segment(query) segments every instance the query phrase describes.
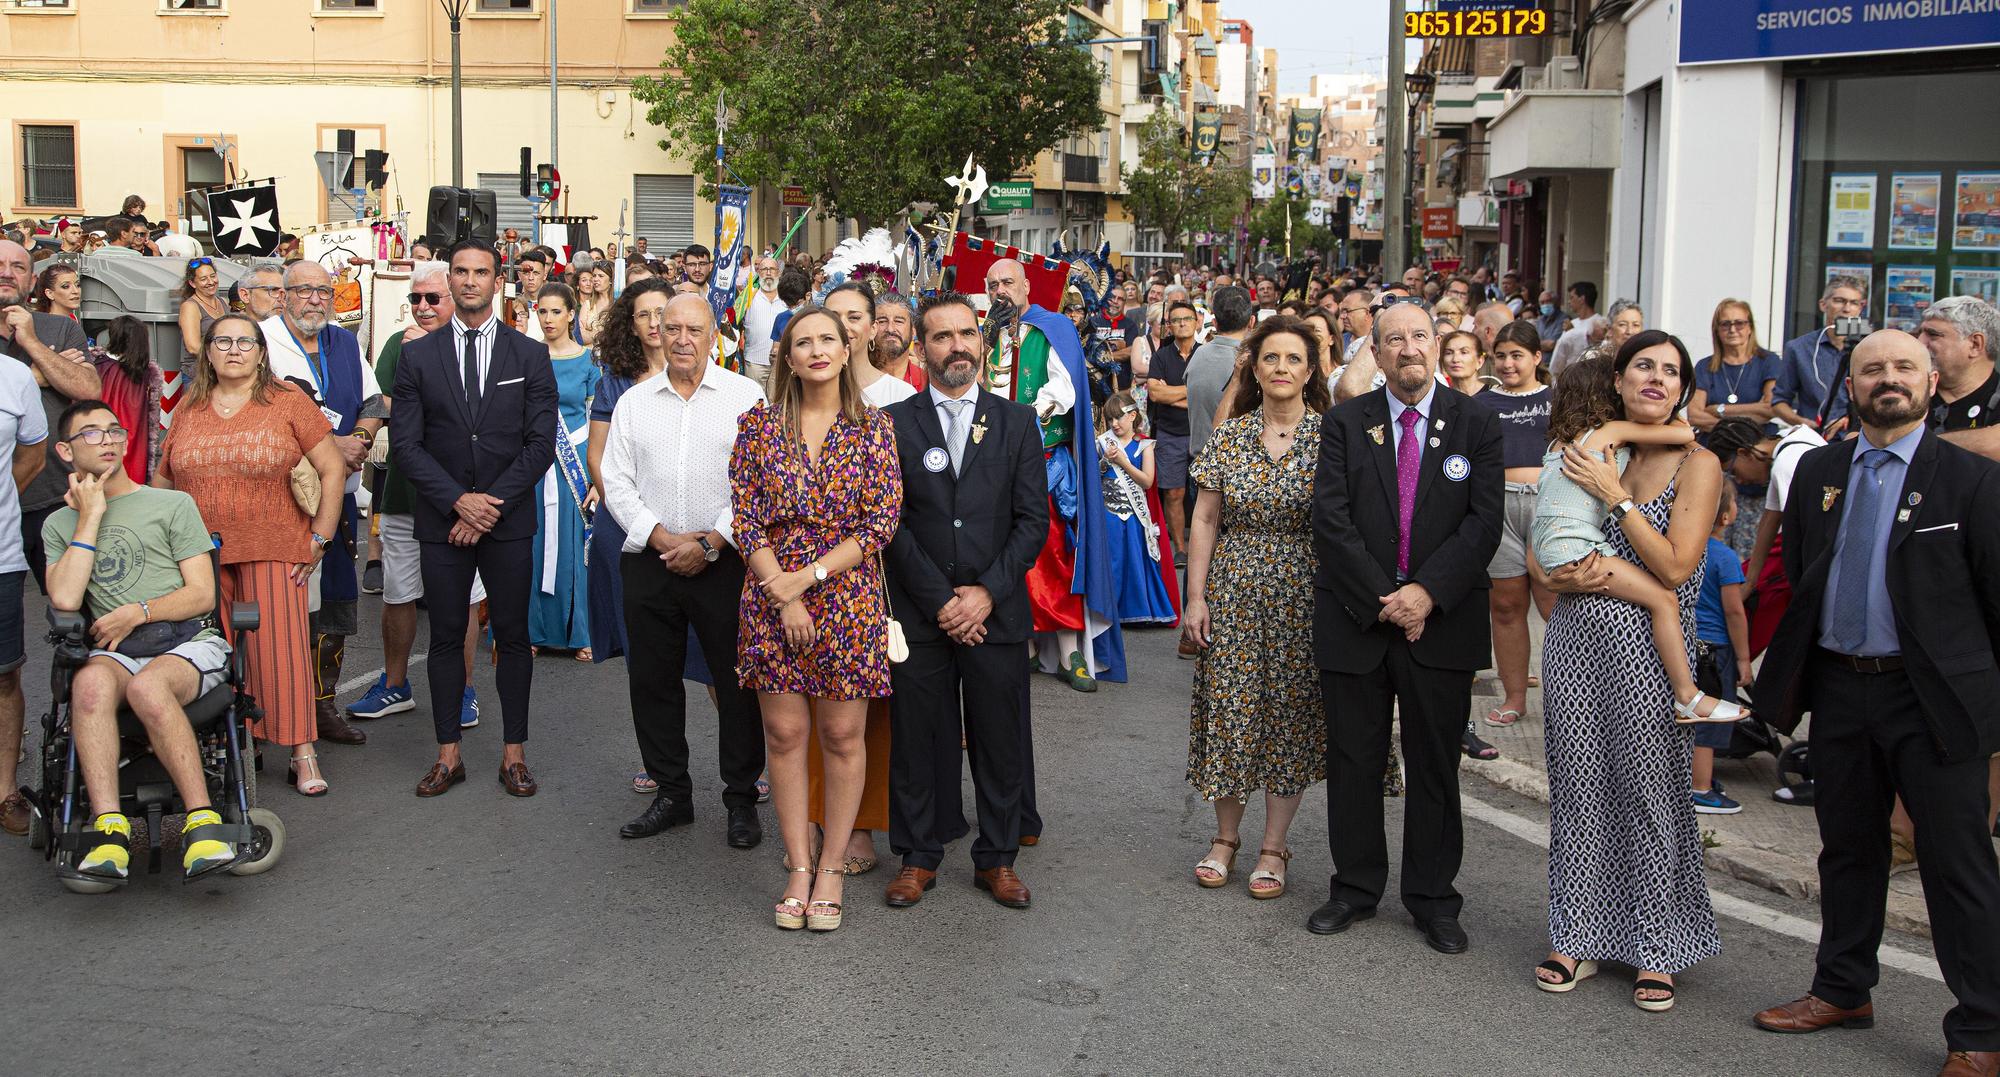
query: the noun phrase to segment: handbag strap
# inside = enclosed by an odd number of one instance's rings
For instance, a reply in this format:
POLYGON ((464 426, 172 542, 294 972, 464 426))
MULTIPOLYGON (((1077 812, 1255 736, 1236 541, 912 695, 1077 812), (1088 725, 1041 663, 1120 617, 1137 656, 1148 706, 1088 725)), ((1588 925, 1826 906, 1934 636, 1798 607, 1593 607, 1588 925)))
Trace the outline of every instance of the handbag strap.
POLYGON ((894 619, 893 609, 886 586, 886 568, 879 549, 874 554, 874 558, 878 571, 878 586, 887 616, 892 620, 894 619))

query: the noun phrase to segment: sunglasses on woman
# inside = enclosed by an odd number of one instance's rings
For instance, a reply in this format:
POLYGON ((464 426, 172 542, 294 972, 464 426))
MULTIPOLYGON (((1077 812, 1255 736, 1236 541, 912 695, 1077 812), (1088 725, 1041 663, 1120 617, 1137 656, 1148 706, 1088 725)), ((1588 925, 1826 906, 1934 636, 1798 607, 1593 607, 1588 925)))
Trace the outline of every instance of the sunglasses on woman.
POLYGON ((204 256, 191 259, 187 264, 188 269, 194 269, 203 266, 213 266, 213 259, 209 257, 204 256))

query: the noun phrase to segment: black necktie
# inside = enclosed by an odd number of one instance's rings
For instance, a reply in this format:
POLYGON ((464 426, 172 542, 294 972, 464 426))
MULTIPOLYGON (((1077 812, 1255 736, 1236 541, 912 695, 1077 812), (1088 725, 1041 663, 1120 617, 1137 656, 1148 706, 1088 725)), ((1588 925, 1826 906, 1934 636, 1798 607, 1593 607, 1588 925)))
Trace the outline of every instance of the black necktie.
POLYGON ((469 408, 475 412, 479 408, 481 393, 478 360, 477 331, 466 331, 461 335, 463 372, 464 384, 469 408))

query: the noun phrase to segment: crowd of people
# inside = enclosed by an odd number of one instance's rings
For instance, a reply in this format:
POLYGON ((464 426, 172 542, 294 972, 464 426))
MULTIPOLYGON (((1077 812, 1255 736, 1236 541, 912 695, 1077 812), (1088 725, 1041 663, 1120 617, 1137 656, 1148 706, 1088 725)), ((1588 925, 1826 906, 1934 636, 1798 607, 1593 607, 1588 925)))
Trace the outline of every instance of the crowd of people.
MULTIPOLYGON (((122 880, 132 831, 117 809, 115 711, 122 700, 141 719, 188 803, 183 867, 191 878, 230 863, 177 710, 212 685, 231 646, 246 650, 259 741, 290 752, 289 784, 308 797, 333 788, 316 742, 365 743, 359 723, 417 709, 409 673, 420 600, 430 623, 426 673, 438 753, 414 791, 439 797, 467 778, 462 735, 482 718, 468 670, 490 637, 504 734, 497 780, 511 796, 538 792, 526 753, 536 655, 625 662, 640 774, 605 776, 652 798, 619 834, 638 841, 694 821, 686 681, 704 684, 714 706, 727 844, 757 847, 768 799, 785 849, 775 926, 828 932, 842 925, 847 880, 877 867, 881 834, 897 861, 886 904, 920 904, 967 825, 959 774, 969 760, 976 798, 973 882, 1012 909, 1032 904, 1016 858, 1040 840, 1029 679, 1037 671, 1084 693, 1128 678, 1125 631, 1174 626, 1193 671, 1186 781, 1214 806, 1216 832, 1191 874, 1212 890, 1236 876, 1249 800, 1262 793, 1263 831, 1243 888, 1255 900, 1286 894, 1290 831, 1308 789, 1324 781, 1335 876, 1307 928, 1334 935, 1375 916, 1390 882, 1383 798, 1404 798, 1400 897, 1430 948, 1463 953, 1458 759, 1499 754, 1479 733, 1526 718, 1538 668, 1550 785, 1549 953, 1531 978, 1560 994, 1612 961, 1636 969, 1631 1001, 1649 1012, 1673 1007, 1676 975, 1719 951, 1696 817, 1742 810, 1713 778, 1713 757, 1747 721, 1791 731, 1813 713, 1813 797, 1822 833, 1826 926, 1811 994, 1755 1017, 1773 1032, 1867 1024, 1888 874, 1899 859, 1922 871, 1945 978, 1960 1003, 1945 1019, 1949 1073, 1994 1073, 2000 1047, 2000 876, 1990 842, 2000 729, 1981 705, 1997 685, 2000 312, 1975 297, 1938 300, 1915 331, 1842 337, 1866 284, 1833 277, 1814 330, 1769 351, 1745 301, 1717 302, 1703 359, 1634 304, 1573 281, 1558 296, 1515 274, 1198 268, 1118 275, 1098 308, 1072 289, 1054 311, 1030 301, 1026 266, 993 261, 973 297, 946 289, 917 299, 769 252, 756 260, 745 317, 716 322, 707 250, 578 252, 571 265, 513 235, 414 254, 407 325, 371 361, 330 317, 334 281, 317 262, 264 265, 225 291, 209 258, 189 258, 178 334, 191 386, 170 428, 159 422, 159 369, 133 325, 82 331, 74 267, 0 240, 0 398, 17 445, 0 541, 0 756, 20 750, 23 579, 32 573, 54 607, 89 610, 96 649, 76 681, 77 748, 95 817, 80 872, 122 880), (384 673, 352 704, 333 699, 362 592, 381 593, 384 673), (220 536, 221 595, 262 608, 262 628, 228 641, 210 619, 209 532, 220 536), (1474 707, 1473 680, 1490 668, 1499 700, 1474 707), (1535 663, 1530 610, 1548 625, 1535 663)), ((9 797, 0 824, 25 830, 27 805, 9 797)))

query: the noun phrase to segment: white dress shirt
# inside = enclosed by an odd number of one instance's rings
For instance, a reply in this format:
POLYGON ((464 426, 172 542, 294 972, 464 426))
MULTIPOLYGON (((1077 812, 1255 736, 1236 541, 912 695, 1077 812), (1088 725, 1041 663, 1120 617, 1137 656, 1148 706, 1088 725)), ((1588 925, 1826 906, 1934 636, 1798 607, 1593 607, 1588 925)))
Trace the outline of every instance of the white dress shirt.
POLYGON ((691 395, 683 398, 667 371, 629 388, 615 407, 600 464, 606 506, 626 533, 624 552, 645 550, 655 525, 678 534, 714 529, 733 544, 729 465, 741 415, 765 399, 763 390, 752 380, 711 363, 702 364, 702 380, 691 395))
MULTIPOLYGON (((483 398, 488 380, 492 355, 500 319, 496 312, 476 328, 468 327, 455 312, 450 322, 453 344, 454 365, 462 374, 465 337, 467 333, 474 334, 474 346, 476 350, 477 375, 483 398)), ((470 397, 470 387, 462 387, 466 392, 470 397)))
MULTIPOLYGON (((935 384, 930 384, 925 392, 934 410, 941 429, 949 441, 953 422, 951 411, 946 405, 954 399, 940 392, 935 384)), ((975 381, 958 400, 966 402, 967 406, 963 410, 964 419, 959 431, 959 451, 962 456, 964 439, 968 433, 977 409, 977 402, 980 392, 979 386, 975 381)))

